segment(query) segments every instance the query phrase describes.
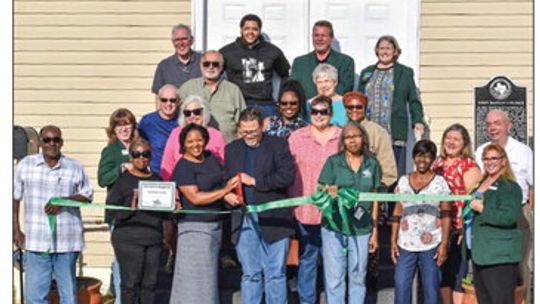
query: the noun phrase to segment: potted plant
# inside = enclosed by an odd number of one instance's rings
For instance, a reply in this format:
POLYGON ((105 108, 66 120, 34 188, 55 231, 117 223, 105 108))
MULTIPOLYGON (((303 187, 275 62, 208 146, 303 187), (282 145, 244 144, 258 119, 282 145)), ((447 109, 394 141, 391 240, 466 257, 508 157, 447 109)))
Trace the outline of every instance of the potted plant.
MULTIPOLYGON (((478 304, 476 297, 474 286, 474 282, 473 277, 471 272, 462 280, 462 286, 464 289, 465 296, 464 294, 463 304, 478 304)), ((525 298, 524 300, 525 292, 525 286, 519 282, 520 285, 516 287, 515 292, 515 304, 525 304, 525 298)))

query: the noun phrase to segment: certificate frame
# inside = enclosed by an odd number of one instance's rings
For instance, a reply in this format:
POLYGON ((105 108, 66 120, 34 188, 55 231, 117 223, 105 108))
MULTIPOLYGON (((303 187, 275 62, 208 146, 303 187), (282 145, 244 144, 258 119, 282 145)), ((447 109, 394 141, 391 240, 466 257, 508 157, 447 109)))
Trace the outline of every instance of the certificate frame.
POLYGON ((144 210, 163 211, 174 211, 176 206, 175 201, 175 192, 176 186, 174 182, 143 181, 139 181, 138 188, 138 209, 144 210))

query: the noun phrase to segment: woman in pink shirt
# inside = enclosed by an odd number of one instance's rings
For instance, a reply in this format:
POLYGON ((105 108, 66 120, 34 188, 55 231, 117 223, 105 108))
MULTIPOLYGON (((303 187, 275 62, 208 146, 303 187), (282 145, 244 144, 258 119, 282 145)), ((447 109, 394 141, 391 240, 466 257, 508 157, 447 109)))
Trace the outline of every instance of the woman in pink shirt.
POLYGON ((213 153, 221 164, 224 164, 224 150, 226 143, 223 135, 219 130, 207 126, 211 118, 210 109, 208 103, 204 98, 197 95, 189 95, 182 103, 180 109, 179 126, 172 131, 167 141, 163 154, 160 173, 163 180, 170 181, 178 160, 183 156, 180 151, 179 136, 183 127, 191 123, 206 127, 209 133, 209 141, 206 147, 207 150, 213 153))
MULTIPOLYGON (((294 184, 289 189, 289 197, 307 196, 315 193, 320 172, 327 158, 338 151, 339 138, 341 133, 341 128, 330 123, 332 116, 332 99, 325 96, 315 97, 311 103, 310 118, 312 124, 294 131, 288 139, 291 152, 295 163, 296 173, 294 184)), ((300 258, 298 270, 298 290, 300 303, 316 303, 317 262, 321 247, 321 215, 315 206, 308 204, 294 208, 294 215, 297 221, 300 241, 300 258)))

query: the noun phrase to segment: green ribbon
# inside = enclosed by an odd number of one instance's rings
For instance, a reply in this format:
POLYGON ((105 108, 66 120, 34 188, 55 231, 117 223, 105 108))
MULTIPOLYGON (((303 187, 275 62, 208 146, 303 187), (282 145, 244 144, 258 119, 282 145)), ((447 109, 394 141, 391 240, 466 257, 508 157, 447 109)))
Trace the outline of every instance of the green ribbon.
MULTIPOLYGON (((358 202, 369 202, 373 201, 390 202, 423 201, 437 201, 472 200, 472 195, 440 195, 418 194, 373 193, 363 192, 350 188, 342 188, 338 190, 338 194, 335 199, 325 191, 319 191, 313 195, 301 197, 284 199, 256 205, 246 205, 241 208, 225 211, 199 210, 155 210, 157 211, 181 214, 229 214, 233 212, 259 213, 274 209, 294 207, 309 204, 315 205, 321 213, 327 227, 331 230, 337 231, 346 235, 350 235, 354 234, 355 221, 359 221, 353 215, 353 210, 358 202)), ((95 204, 87 203, 61 198, 52 198, 48 203, 56 206, 69 207, 100 208, 114 210, 134 211, 139 210, 130 207, 108 204, 95 204)), ((48 218, 49 222, 49 226, 52 234, 56 233, 56 216, 51 214, 48 218)), ((463 210, 463 216, 468 215, 471 211, 470 206, 467 204, 463 210)))

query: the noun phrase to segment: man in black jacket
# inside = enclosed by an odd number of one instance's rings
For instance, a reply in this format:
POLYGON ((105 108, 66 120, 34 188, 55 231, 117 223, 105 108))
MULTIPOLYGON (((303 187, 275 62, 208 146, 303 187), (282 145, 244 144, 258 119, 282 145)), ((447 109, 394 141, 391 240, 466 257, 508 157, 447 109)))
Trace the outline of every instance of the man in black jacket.
MULTIPOLYGON (((261 303, 264 291, 266 303, 287 303, 286 266, 289 238, 294 232, 292 213, 288 208, 280 208, 257 213, 242 214, 235 211, 232 215, 232 240, 235 244, 238 257, 242 265, 242 274, 241 289, 242 303, 261 303)), ((234 141, 226 146, 225 170, 228 178, 239 174, 243 185, 243 201, 235 194, 230 193, 225 198, 230 205, 237 206, 242 204, 256 205, 287 198, 287 188, 293 183, 295 174, 293 162, 287 141, 283 139, 263 134, 263 125, 262 116, 258 110, 253 108, 247 108, 241 112, 239 120, 239 134, 241 138, 234 141)))
POLYGON ((265 41, 261 34, 262 22, 258 16, 252 14, 248 14, 243 17, 240 22, 241 36, 231 43, 220 49, 225 61, 225 65, 224 69, 228 80, 239 86, 244 96, 247 106, 259 108, 264 117, 278 114, 278 110, 274 99, 272 95, 272 82, 273 72, 275 72, 285 81, 289 75, 290 64, 280 49, 269 42, 265 41))

